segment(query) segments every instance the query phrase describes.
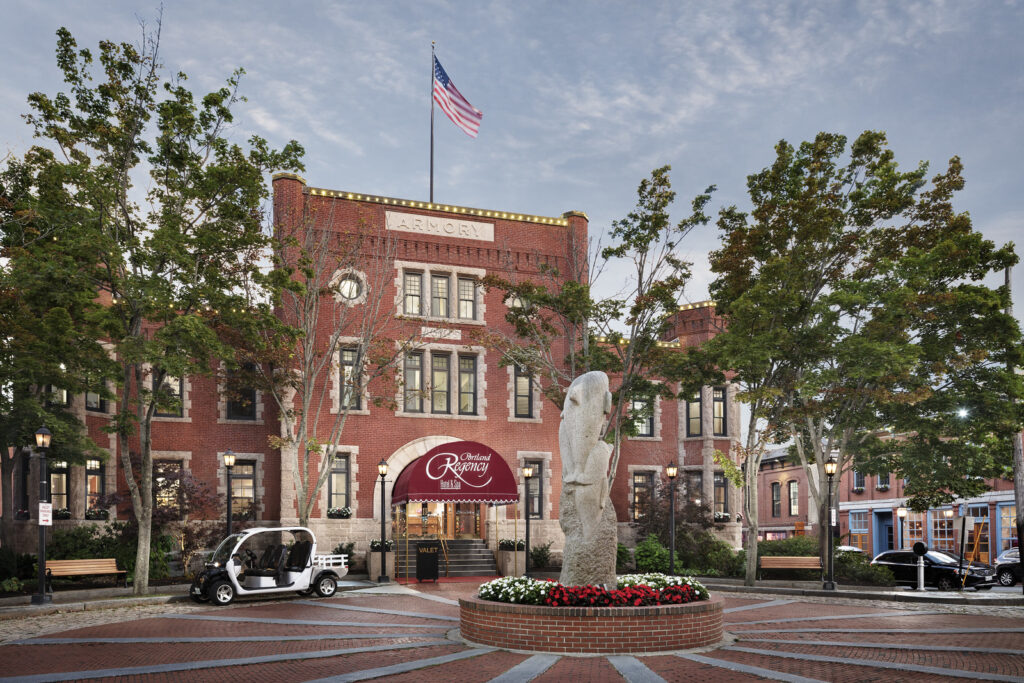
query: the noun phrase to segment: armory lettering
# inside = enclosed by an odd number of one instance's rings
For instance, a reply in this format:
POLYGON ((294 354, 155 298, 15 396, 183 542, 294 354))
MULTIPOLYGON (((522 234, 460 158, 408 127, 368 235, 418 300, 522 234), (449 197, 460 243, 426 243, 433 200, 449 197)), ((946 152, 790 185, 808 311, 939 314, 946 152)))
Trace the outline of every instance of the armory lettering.
POLYGON ((494 223, 488 223, 469 221, 457 218, 427 216, 390 211, 386 211, 386 226, 388 230, 393 230, 492 242, 494 241, 494 223))

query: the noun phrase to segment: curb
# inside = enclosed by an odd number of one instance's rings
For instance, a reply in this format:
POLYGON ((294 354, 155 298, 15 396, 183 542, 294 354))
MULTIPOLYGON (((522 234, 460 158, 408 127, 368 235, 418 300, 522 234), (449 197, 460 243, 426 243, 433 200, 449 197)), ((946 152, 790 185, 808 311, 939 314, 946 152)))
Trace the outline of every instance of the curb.
POLYGON ((957 593, 948 595, 934 592, 921 594, 912 591, 900 592, 874 592, 859 590, 843 590, 829 591, 818 589, 755 586, 753 587, 730 583, 715 583, 700 581, 704 586, 711 590, 772 595, 790 595, 812 597, 833 597, 860 600, 874 600, 905 603, 926 603, 956 605, 993 606, 1024 606, 1024 597, 990 597, 986 596, 968 597, 957 593))
POLYGON ((157 595, 133 598, 106 599, 61 603, 55 603, 39 606, 21 606, 4 608, 0 609, 0 620, 16 619, 31 616, 45 615, 69 612, 78 612, 156 604, 164 604, 189 600, 188 595, 157 595))

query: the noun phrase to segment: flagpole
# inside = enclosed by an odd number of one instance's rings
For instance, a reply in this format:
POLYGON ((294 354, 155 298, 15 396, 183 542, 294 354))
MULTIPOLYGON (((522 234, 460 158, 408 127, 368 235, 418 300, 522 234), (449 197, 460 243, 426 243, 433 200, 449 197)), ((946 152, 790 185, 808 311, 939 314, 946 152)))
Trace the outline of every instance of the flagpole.
POLYGON ((435 74, 435 62, 436 58, 434 54, 435 46, 435 42, 432 40, 431 77, 431 92, 430 96, 431 100, 430 133, 430 174, 429 197, 429 202, 433 204, 434 188, 434 98, 433 93, 435 74))

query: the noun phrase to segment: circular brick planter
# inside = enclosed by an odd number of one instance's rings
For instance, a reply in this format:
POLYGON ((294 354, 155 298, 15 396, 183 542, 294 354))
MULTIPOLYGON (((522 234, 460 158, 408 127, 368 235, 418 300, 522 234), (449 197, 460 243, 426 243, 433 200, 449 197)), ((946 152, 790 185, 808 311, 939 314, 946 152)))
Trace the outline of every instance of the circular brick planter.
POLYGON ((723 625, 722 602, 717 598, 685 604, 641 607, 552 607, 503 603, 483 600, 475 597, 460 599, 460 633, 465 640, 477 644, 506 649, 562 653, 601 654, 657 652, 698 648, 718 644, 722 639, 723 625))

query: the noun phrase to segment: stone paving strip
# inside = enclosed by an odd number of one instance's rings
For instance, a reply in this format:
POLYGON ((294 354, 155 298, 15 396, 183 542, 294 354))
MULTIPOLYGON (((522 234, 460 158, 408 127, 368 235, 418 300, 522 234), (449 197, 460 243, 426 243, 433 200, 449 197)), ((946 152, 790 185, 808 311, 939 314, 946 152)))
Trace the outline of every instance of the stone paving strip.
POLYGON ((780 623, 837 620, 865 618, 889 618, 909 616, 923 616, 943 614, 945 612, 937 611, 896 611, 888 613, 880 613, 802 617, 795 617, 750 621, 739 621, 729 622, 725 624, 727 631, 729 627, 738 626, 780 623))
MULTIPOLYGON (((723 647, 719 651, 740 652, 768 657, 774 657, 819 663, 840 664, 903 671, 910 671, 938 676, 962 678, 991 681, 1005 681, 1017 683, 1021 680, 1019 676, 1003 675, 985 672, 976 672, 960 669, 954 669, 897 663, 844 657, 828 656, 788 652, 776 650, 752 648, 733 645, 723 647)), ((830 642, 828 646, 835 646, 830 642)))
POLYGON ((209 621, 218 621, 235 623, 244 622, 290 625, 327 626, 370 627, 429 628, 438 628, 438 625, 422 624, 395 624, 391 623, 381 624, 373 622, 353 622, 310 620, 266 618, 262 617, 246 617, 199 615, 166 615, 167 618, 178 619, 187 619, 209 621))
POLYGON ((1019 656, 1024 656, 1024 650, 1003 648, 965 647, 941 645, 882 643, 837 641, 805 640, 797 640, 766 638, 750 638, 739 636, 738 642, 774 643, 798 645, 806 645, 831 647, 840 646, 852 648, 870 648, 888 650, 902 650, 916 652, 923 651, 946 652, 960 652, 968 654, 1003 654, 1019 656))
POLYGON ((94 644, 110 643, 131 644, 145 644, 149 643, 170 644, 229 642, 243 643, 248 642, 274 642, 332 640, 373 640, 389 638, 444 638, 448 635, 446 631, 421 633, 376 633, 342 634, 247 636, 164 637, 126 637, 36 638, 10 642, 9 645, 61 645, 89 643, 94 644))
POLYGON ((611 656, 611 655, 606 658, 625 680, 631 683, 666 683, 665 679, 652 671, 636 657, 632 656, 619 655, 611 656))
POLYGON ((334 657, 367 652, 381 652, 425 647, 433 645, 452 645, 451 641, 439 640, 419 643, 327 650, 286 654, 189 662, 179 662, 156 665, 51 673, 0 678, 0 683, 46 683, 52 681, 72 681, 121 676, 130 676, 188 671, 215 668, 334 657))
POLYGON ((677 657, 695 662, 709 665, 735 672, 742 673, 787 683, 826 683, 818 679, 814 679, 773 670, 704 656, 698 654, 682 653, 677 657))
POLYGON ((797 601, 793 600, 774 600, 755 604, 742 605, 740 606, 723 609, 723 614, 749 610, 774 607, 791 604, 797 601))
POLYGON ((296 601, 292 604, 303 605, 307 605, 327 608, 379 614, 387 614, 399 616, 428 619, 451 621, 458 622, 460 618, 427 613, 419 613, 397 610, 389 610, 377 608, 365 607, 335 603, 304 601, 296 601))
MULTIPOLYGON (((862 629, 844 628, 829 628, 829 633, 881 633, 904 634, 949 634, 1024 633, 1024 628, 1004 627, 987 628, 983 627, 969 628, 939 628, 921 629, 917 628, 911 629, 889 628, 862 629)), ((740 631, 744 637, 748 634, 773 633, 821 633, 821 628, 807 628, 805 629, 770 629, 766 630, 754 629, 740 631)))
POLYGON ((521 683, 532 680, 545 672, 561 659, 560 655, 542 654, 532 656, 508 670, 503 674, 492 679, 487 683, 521 683))
POLYGON ((400 674, 449 663, 494 652, 494 648, 474 648, 474 649, 436 657, 391 665, 319 679, 307 683, 348 683, 376 678, 384 676, 400 674))

